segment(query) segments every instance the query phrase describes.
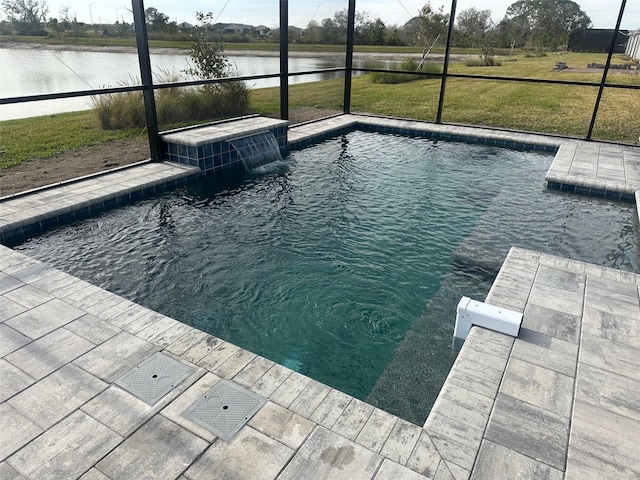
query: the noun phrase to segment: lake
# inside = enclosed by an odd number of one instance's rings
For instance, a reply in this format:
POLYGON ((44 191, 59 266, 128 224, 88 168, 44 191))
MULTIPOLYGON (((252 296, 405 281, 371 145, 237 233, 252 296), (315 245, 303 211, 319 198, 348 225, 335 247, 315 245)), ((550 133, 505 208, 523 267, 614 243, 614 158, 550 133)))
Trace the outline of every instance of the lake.
MULTIPOLYGON (((0 81, 2 98, 93 89, 122 84, 139 84, 140 75, 137 54, 106 51, 85 51, 38 48, 0 48, 0 81)), ((6 120, 88 109, 92 107, 89 97, 80 97, 0 106, 0 120, 6 120)), ((244 76, 279 73, 279 58, 275 56, 244 56, 228 55, 229 59, 233 64, 238 76, 244 76)), ((289 57, 289 73, 340 67, 344 67, 344 53, 335 56, 289 57)), ((151 53, 151 59, 154 75, 162 76, 162 72, 180 72, 188 68, 188 55, 181 53, 151 53)), ((290 77, 289 84, 309 82, 342 77, 342 71, 290 77)), ((248 81, 250 88, 265 88, 279 85, 279 78, 248 81)), ((354 66, 363 66, 362 62, 354 61, 354 66)))

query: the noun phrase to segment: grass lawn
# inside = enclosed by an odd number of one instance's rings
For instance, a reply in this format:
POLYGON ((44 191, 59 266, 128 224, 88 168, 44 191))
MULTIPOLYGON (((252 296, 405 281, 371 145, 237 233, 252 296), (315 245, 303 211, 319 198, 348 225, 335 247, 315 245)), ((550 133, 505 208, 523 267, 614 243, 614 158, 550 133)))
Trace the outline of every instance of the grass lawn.
POLYGON ((93 111, 81 111, 0 122, 0 158, 0 168, 5 168, 19 164, 30 159, 49 157, 63 151, 72 150, 87 145, 96 145, 112 140, 136 137, 144 133, 137 129, 133 130, 103 130, 99 125, 96 115, 93 111))
MULTIPOLYGON (((457 78, 448 78, 443 115, 443 122, 501 128, 584 138, 587 132, 598 88, 593 86, 571 86, 457 78)), ((95 112, 86 111, 0 122, 0 169, 12 166, 33 158, 45 158, 62 151, 118 139, 135 137, 144 133, 137 129, 105 131, 99 128, 95 112)), ((441 79, 430 79, 392 85, 373 83, 367 75, 353 77, 351 112, 364 113, 430 121, 435 121, 441 79)), ((605 62, 604 54, 562 53, 539 58, 529 58, 519 55, 515 61, 503 62, 501 67, 468 67, 459 61, 450 63, 450 72, 460 74, 571 80, 586 82, 600 82, 601 72, 555 72, 553 67, 557 61, 565 61, 569 67, 584 68, 589 62, 605 62)), ((640 91, 608 88, 604 93, 593 135, 593 139, 637 143, 640 131, 637 114, 640 109, 640 91)), ((344 82, 338 79, 289 86, 289 109, 305 108, 342 110, 344 82)), ((251 90, 250 97, 254 112, 277 117, 279 110, 279 88, 251 90)), ((640 85, 640 75, 611 74, 607 82, 627 85, 640 85)), ((616 58, 613 63, 622 63, 622 58, 616 58)))
MULTIPOLYGON (((442 122, 475 125, 567 136, 585 137, 587 133, 598 88, 591 87, 522 83, 499 81, 449 78, 447 83, 442 122)), ((373 84, 366 75, 353 78, 352 88, 351 109, 353 113, 363 113, 431 121, 435 121, 441 81, 437 78, 393 85, 373 84)), ((640 109, 640 92, 636 90, 609 89, 605 89, 593 135, 594 139, 635 143, 640 135, 637 113, 640 109)), ((343 80, 331 80, 320 82, 294 85, 290 86, 290 110, 301 107, 310 107, 334 109, 342 109, 343 80)), ((262 114, 276 114, 279 106, 276 88, 251 91, 252 105, 262 114)), ((576 80, 585 81, 586 74, 571 74, 576 80)), ((640 75, 620 77, 635 78, 636 86, 640 81, 640 75)))

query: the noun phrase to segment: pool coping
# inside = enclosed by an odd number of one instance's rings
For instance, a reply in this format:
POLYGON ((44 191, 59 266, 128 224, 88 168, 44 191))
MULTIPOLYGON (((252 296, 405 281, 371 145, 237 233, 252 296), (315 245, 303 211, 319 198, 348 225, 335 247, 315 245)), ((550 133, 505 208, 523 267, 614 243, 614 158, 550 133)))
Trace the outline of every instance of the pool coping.
MULTIPOLYGON (((611 455, 589 450, 588 442, 575 444, 574 438, 591 439, 603 425, 593 427, 582 413, 597 408, 600 416, 619 418, 620 411, 612 411, 610 383, 604 393, 580 387, 585 381, 576 373, 571 379, 572 414, 577 410, 582 416, 576 420, 570 417, 571 434, 566 433, 566 445, 550 444, 545 449, 556 454, 544 456, 545 446, 528 449, 521 445, 536 444, 532 437, 504 434, 505 418, 516 412, 546 421, 555 420, 562 434, 566 420, 551 409, 538 406, 540 399, 525 389, 518 389, 518 374, 513 381, 508 373, 532 358, 518 353, 528 348, 537 350, 537 357, 552 359, 566 352, 568 342, 534 315, 536 308, 553 306, 555 297, 572 297, 563 289, 568 287, 557 280, 577 273, 582 276, 584 288, 578 304, 583 308, 590 293, 589 282, 596 282, 595 293, 611 284, 613 293, 635 284, 635 302, 640 294, 640 276, 519 249, 512 248, 487 298, 488 303, 524 312, 526 338, 515 340, 487 330, 474 327, 463 347, 424 426, 416 426, 312 380, 307 384, 287 406, 272 400, 270 410, 286 409, 287 425, 306 425, 310 431, 293 452, 284 470, 315 465, 308 455, 322 445, 327 448, 351 447, 368 458, 376 458, 377 466, 368 478, 382 478, 390 472, 410 478, 488 478, 488 472, 495 478, 499 477, 498 467, 507 472, 515 465, 535 479, 536 472, 546 471, 549 478, 571 477, 589 468, 617 469, 637 474, 637 461, 626 452, 617 463, 611 455), (361 428, 355 437, 346 434, 335 425, 353 426, 355 421, 361 428), (374 444, 372 438, 358 438, 363 431, 380 431, 374 444), (561 459, 557 448, 564 449, 565 457, 561 459), (536 300, 536 289, 545 294, 536 300), (288 408, 299 398, 295 409, 288 408), (363 409, 369 412, 363 422, 363 409), (541 269, 547 273, 538 278, 541 269)), ((258 360, 251 354, 203 333, 193 333, 193 329, 49 267, 0 245, 0 268, 5 274, 0 279, 18 283, 8 292, 1 291, 3 300, 18 300, 15 289, 30 287, 38 291, 25 297, 25 302, 34 302, 33 298, 49 298, 45 303, 58 300, 68 307, 81 310, 84 314, 56 328, 42 337, 28 339, 28 343, 2 357, 25 358, 30 362, 38 360, 19 352, 28 352, 32 345, 51 335, 78 335, 91 343, 100 331, 116 329, 118 333, 91 347, 90 351, 97 350, 116 335, 131 336, 154 346, 147 351, 164 350, 184 362, 193 363, 198 369, 198 376, 161 401, 161 405, 145 412, 136 430, 127 438, 151 428, 153 417, 162 416, 157 422, 174 424, 206 441, 207 435, 182 424, 180 419, 164 410, 190 396, 189 388, 208 378, 208 386, 214 379, 210 375, 226 371, 217 378, 223 378, 230 373, 224 366, 235 355, 251 359, 243 368, 258 360), (180 339, 194 341, 179 356, 172 350, 180 339), (203 356, 197 359, 183 356, 196 347, 203 350, 203 356)), ((290 141, 298 148, 341 133, 372 124, 379 127, 383 123, 390 133, 405 134, 407 125, 418 134, 438 135, 437 139, 464 141, 469 132, 478 132, 486 142, 502 142, 501 146, 517 148, 517 142, 540 141, 540 147, 561 150, 562 146, 573 141, 534 135, 489 131, 468 127, 449 127, 402 120, 350 115, 334 117, 324 122, 315 122, 290 129, 290 141)), ((166 163, 148 163, 135 168, 148 169, 142 181, 129 178, 107 188, 92 198, 82 198, 84 207, 91 215, 91 205, 99 205, 123 195, 141 195, 147 189, 160 185, 159 190, 170 188, 170 182, 184 182, 198 175, 195 169, 166 163)), ((568 315, 579 328, 579 339, 586 338, 593 344, 606 341, 612 349, 627 358, 628 345, 619 338, 620 332, 605 331, 602 323, 598 332, 593 319, 577 315, 577 306, 549 308, 555 316, 568 315), (570 315, 561 308, 572 308, 570 315)), ((81 416, 84 422, 101 422, 79 407, 68 413, 51 428, 25 441, 11 456, 13 461, 0 463, 0 469, 17 467, 24 474, 29 470, 21 452, 35 453, 35 444, 53 438, 66 422, 77 421, 81 416)), ((284 395, 292 387, 299 388, 302 376, 277 365, 266 363, 270 366, 249 388, 284 395)), ((260 434, 265 435, 279 444, 287 445, 280 433, 275 432, 272 418, 263 418, 249 426, 252 435, 268 443, 260 434)), ((612 378, 606 363, 613 360, 592 352, 580 368, 581 353, 576 353, 577 371, 599 369, 612 378)), ((69 212, 48 204, 47 198, 56 198, 57 187, 34 192, 38 207, 46 207, 61 216, 69 212)), ((539 361, 528 369, 543 368, 543 375, 549 382, 543 388, 548 392, 557 387, 557 365, 548 366, 539 361)), ((14 408, 10 399, 7 408, 24 425, 34 425, 42 430, 26 411, 14 408)), ((99 191, 98 183, 109 174, 73 184, 84 189, 81 194, 99 191)), ((74 365, 91 373, 91 364, 85 360, 90 352, 83 352, 60 368, 74 365)), ((1 321, 0 325, 13 330, 16 315, 38 309, 42 304, 30 307, 18 304, 21 312, 1 321)), ((97 475, 96 466, 111 455, 130 445, 124 438, 115 448, 96 461, 87 472, 97 475)), ((602 300, 593 310, 616 318, 615 305, 602 300)), ((634 422, 639 411, 628 405, 621 415, 625 422, 634 422)), ((109 386, 99 394, 114 393, 108 379, 99 372, 96 377, 109 386)), ((542 436, 540 422, 532 421, 529 432, 536 431, 542 436)), ((46 226, 46 217, 36 217, 42 228, 46 226)), ((14 399, 33 384, 29 384, 10 398, 14 399)), ((636 385, 637 378, 624 378, 625 382, 636 385)), ((632 345, 632 351, 637 359, 638 346, 632 345)), ((635 200, 640 203, 640 192, 634 191, 635 200)), ((57 196, 63 200, 69 193, 64 191, 57 196)), ((211 449, 216 443, 214 439, 205 447, 211 449)), ((624 435, 636 435, 640 428, 636 429, 624 435)), ((638 338, 638 329, 634 332, 630 339, 638 338)), ((577 352, 584 352, 583 347, 579 342, 577 352)), ((618 391, 617 396, 629 397, 618 391)), ((23 371, 32 367, 22 365, 23 371)))

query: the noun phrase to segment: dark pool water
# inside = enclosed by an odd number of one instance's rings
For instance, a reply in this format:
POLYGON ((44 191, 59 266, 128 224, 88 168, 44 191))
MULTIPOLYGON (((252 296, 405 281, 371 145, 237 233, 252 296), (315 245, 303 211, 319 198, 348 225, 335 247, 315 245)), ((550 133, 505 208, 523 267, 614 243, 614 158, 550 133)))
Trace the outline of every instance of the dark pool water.
POLYGON ((418 423, 424 419, 456 355, 450 349, 456 304, 462 294, 483 299, 490 287, 493 266, 501 264, 511 244, 614 267, 638 271, 638 246, 634 236, 633 206, 546 190, 543 177, 553 158, 548 155, 355 131, 313 147, 241 177, 205 180, 37 237, 16 248, 90 282, 222 338, 418 423), (421 355, 412 357, 411 350, 421 349, 421 355))

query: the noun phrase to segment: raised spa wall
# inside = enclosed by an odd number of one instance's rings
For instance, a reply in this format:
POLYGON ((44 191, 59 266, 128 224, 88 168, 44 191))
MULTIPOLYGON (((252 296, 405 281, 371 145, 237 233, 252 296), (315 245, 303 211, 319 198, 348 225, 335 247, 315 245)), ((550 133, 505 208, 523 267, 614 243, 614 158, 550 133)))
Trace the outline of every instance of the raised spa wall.
POLYGON ((255 116, 230 121, 216 123, 205 126, 166 133, 161 136, 162 152, 162 159, 186 165, 199 167, 205 175, 209 175, 239 168, 243 170, 242 161, 234 147, 228 142, 233 139, 269 132, 274 135, 282 156, 287 155, 289 151, 287 139, 288 121, 255 116))

